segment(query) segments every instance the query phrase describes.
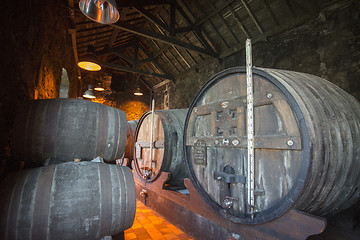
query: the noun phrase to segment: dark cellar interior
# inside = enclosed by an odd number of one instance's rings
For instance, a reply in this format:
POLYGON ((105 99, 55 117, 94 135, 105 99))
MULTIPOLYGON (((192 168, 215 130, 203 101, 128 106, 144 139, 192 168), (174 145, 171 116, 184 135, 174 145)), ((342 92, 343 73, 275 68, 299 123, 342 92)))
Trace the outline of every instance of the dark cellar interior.
MULTIPOLYGON (((244 144, 242 138, 232 140, 231 130, 239 134, 239 128, 227 125, 230 121, 223 111, 228 106, 238 102, 237 85, 230 86, 232 80, 217 89, 214 83, 228 76, 219 74, 246 65, 246 39, 252 40, 252 63, 255 73, 277 86, 275 91, 286 92, 284 102, 278 105, 287 104, 294 109, 293 101, 300 102, 298 108, 316 112, 304 117, 316 125, 309 131, 311 159, 330 157, 336 162, 324 167, 324 172, 314 173, 317 165, 309 166, 309 174, 320 184, 330 179, 337 187, 330 191, 334 196, 324 194, 332 204, 332 197, 345 200, 344 188, 352 188, 351 204, 322 215, 313 214, 317 205, 304 207, 305 216, 310 212, 308 226, 319 217, 324 217, 326 228, 310 234, 295 225, 302 222, 301 217, 292 224, 255 222, 255 227, 216 214, 201 205, 202 193, 198 194, 200 200, 187 203, 187 198, 166 189, 165 181, 171 185, 171 178, 143 176, 149 173, 145 160, 142 167, 131 166, 136 188, 136 198, 194 239, 272 239, 351 240, 360 239, 360 174, 360 114, 360 1, 354 0, 208 0, 153 0, 117 1, 99 0, 105 6, 116 3, 119 17, 116 23, 100 23, 86 16, 80 8, 79 2, 92 2, 88 0, 49 1, 39 0, 5 1, 1 7, 1 40, 0 137, 1 181, 7 179, 0 188, 5 189, 12 174, 42 166, 23 160, 31 150, 19 147, 18 143, 30 126, 29 119, 19 117, 27 108, 26 102, 53 99, 84 100, 84 105, 98 103, 99 118, 113 121, 128 122, 127 132, 113 133, 119 149, 113 150, 111 164, 115 166, 115 159, 124 159, 125 142, 134 141, 132 152, 139 151, 136 147, 151 139, 153 145, 140 146, 141 151, 177 148, 183 153, 183 146, 169 140, 168 136, 154 140, 150 121, 158 121, 158 129, 166 131, 167 125, 160 126, 165 117, 174 127, 177 141, 193 130, 184 130, 184 123, 176 125, 180 115, 190 124, 215 114, 217 123, 205 120, 216 126, 217 136, 225 136, 222 141, 230 139, 236 150, 244 144), (283 69, 317 76, 330 82, 329 86, 322 88, 307 82, 311 89, 301 96, 302 82, 295 82, 291 87, 291 80, 277 81, 283 69), (91 54, 101 65, 101 71, 88 71, 78 67, 78 62, 91 54), (93 91, 96 98, 89 100, 82 95, 91 86, 101 85, 105 91, 93 91), (140 122, 132 127, 139 140, 129 139, 129 123, 135 120, 140 122), (333 143, 318 135, 316 131, 343 143, 333 143), (222 102, 219 112, 210 112, 218 102, 222 102), (152 102, 157 116, 152 120, 152 102), (352 118, 348 123, 341 122, 342 117, 352 118), (136 90, 142 90, 143 96, 133 95, 136 90), (350 159, 351 163, 342 162, 342 157, 350 159), (177 109, 186 109, 186 113, 177 113, 177 109), (265 69, 279 69, 281 72, 272 72, 265 69), (315 145, 323 142, 328 148, 315 145), (23 132, 15 126, 24 126, 23 132), (278 81, 285 87, 278 87, 278 81), (341 97, 336 96, 341 89, 341 97), (108 111, 107 118, 102 117, 108 111), (139 192, 146 188, 148 192, 139 192)), ((191 189, 212 188, 205 171, 189 170, 189 162, 193 159, 195 168, 211 163, 195 163, 204 159, 192 158, 202 140, 197 135, 207 131, 198 122, 195 143, 182 143, 190 157, 180 159, 187 182, 180 184, 183 189, 191 183, 191 189), (199 177, 201 184, 193 183, 199 177)), ((271 125, 266 119, 274 116, 260 108, 254 112, 264 120, 255 120, 255 134, 277 128, 291 132, 293 127, 287 123, 271 125)), ((60 234, 48 229, 46 235, 32 235, 31 239, 73 239, 71 235, 60 234)), ((0 239, 27 239, 13 233, 1 230, 0 239)), ((85 146, 87 141, 80 137, 81 133, 67 133, 76 141, 85 146)), ((226 150, 210 151, 212 157, 225 151, 223 159, 237 154, 226 150)), ((246 99, 237 106, 235 115, 247 110, 246 99)), ((215 178, 234 176, 234 169, 229 168, 215 178)), ((105 138, 97 141, 106 145, 114 131, 108 130, 105 138)), ((279 214, 290 217, 297 212, 290 207, 279 214)), ((108 235, 85 235, 81 239, 100 239, 108 235)), ((99 173, 107 173, 113 177, 115 170, 100 167, 99 173)), ((245 70, 234 70, 242 80, 247 75, 245 70)), ((320 194, 333 187, 325 185, 323 189, 312 187, 320 194)), ((297 148, 289 140, 283 149, 297 148)), ((80 108, 73 113, 86 120, 80 108)), ((230 189, 233 180, 227 180, 224 189, 230 189)), ((288 157, 295 152, 280 155, 286 163, 288 157)), ((264 158, 277 158, 271 150, 264 158)), ((294 173, 294 180, 282 180, 288 184, 296 181, 298 176, 294 173)), ((131 213, 128 221, 124 230, 131 228, 131 213)), ((127 169, 124 174, 127 181, 131 178, 127 169)), ((65 170, 56 166, 54 174, 65 170)), ((303 210, 300 206, 303 199, 299 199, 297 210, 303 210)), ((243 216, 229 211, 225 215, 243 216)), ((1 227, 10 225, 1 219, 1 227)), ((301 127, 303 119, 294 122, 301 127)), ((295 150, 302 151, 306 143, 295 150)), ((258 88, 266 91, 267 85, 258 88)), ((63 122, 71 121, 65 116, 63 122)), ((93 130, 98 134, 101 128, 93 130)), ((115 215, 115 207, 110 214, 115 215)))

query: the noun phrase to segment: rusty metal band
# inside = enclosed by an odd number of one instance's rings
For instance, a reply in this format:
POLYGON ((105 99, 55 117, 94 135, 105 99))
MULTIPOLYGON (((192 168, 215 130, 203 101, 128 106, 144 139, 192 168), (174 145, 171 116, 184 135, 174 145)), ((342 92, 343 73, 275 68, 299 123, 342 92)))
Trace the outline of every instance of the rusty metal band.
POLYGON ((111 234, 112 216, 112 186, 109 166, 105 164, 98 164, 99 168, 99 174, 101 189, 100 211, 100 235, 101 237, 106 236, 110 236, 111 234))
POLYGON ((119 115, 119 111, 115 109, 112 109, 114 112, 115 119, 114 120, 115 129, 114 134, 114 139, 113 150, 111 155, 111 159, 115 159, 115 157, 117 153, 118 147, 119 149, 120 144, 118 144, 119 135, 123 133, 121 132, 119 132, 120 122, 121 121, 119 115))
POLYGON ((20 203, 24 185, 26 180, 27 174, 21 174, 18 178, 16 184, 13 191, 12 198, 10 203, 8 215, 9 215, 8 226, 8 235, 7 239, 11 240, 12 239, 16 239, 17 229, 18 214, 20 207, 20 203))
POLYGON ((25 153, 24 158, 26 159, 23 161, 29 161, 31 162, 33 160, 31 156, 32 156, 32 148, 33 140, 35 132, 34 131, 34 127, 36 124, 36 118, 38 109, 40 106, 41 105, 35 102, 32 102, 31 107, 29 110, 30 112, 28 116, 28 120, 26 128, 25 133, 28 133, 25 136, 25 143, 24 147, 25 153))
POLYGON ((43 144, 43 156, 55 156, 56 137, 56 133, 59 115, 60 101, 52 101, 47 104, 46 117, 44 133, 45 134, 43 138, 44 139, 43 144))
POLYGON ((42 168, 40 175, 37 182, 37 188, 35 197, 35 201, 33 218, 32 235, 32 239, 47 239, 47 232, 49 223, 48 222, 50 210, 50 203, 52 191, 52 186, 54 175, 56 165, 50 165, 42 168))
POLYGON ((99 156, 104 157, 105 149, 106 149, 108 121, 108 111, 107 113, 108 108, 104 106, 100 105, 97 106, 98 110, 98 131, 96 149, 96 156, 99 156))

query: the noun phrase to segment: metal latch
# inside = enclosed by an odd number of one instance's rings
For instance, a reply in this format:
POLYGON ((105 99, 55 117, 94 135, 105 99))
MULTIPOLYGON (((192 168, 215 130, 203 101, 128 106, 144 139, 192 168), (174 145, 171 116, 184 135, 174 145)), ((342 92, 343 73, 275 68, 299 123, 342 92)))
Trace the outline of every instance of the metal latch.
POLYGON ((222 181, 228 183, 246 183, 246 177, 241 175, 232 174, 218 171, 214 171, 214 179, 220 181, 222 181))

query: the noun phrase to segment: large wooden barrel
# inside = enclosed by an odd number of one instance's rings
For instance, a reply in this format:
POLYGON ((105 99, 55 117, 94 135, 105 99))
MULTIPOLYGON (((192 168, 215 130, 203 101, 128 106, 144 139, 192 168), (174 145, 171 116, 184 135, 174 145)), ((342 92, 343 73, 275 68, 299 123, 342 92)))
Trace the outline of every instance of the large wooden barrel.
POLYGON ((20 159, 30 165, 42 165, 48 159, 50 159, 49 164, 68 161, 72 161, 76 158, 86 161, 99 156, 109 161, 121 158, 124 152, 126 141, 126 116, 124 112, 118 109, 86 100, 76 99, 45 99, 26 102, 20 109, 15 122, 14 133, 14 146, 13 148, 15 159, 20 159))
POLYGON ((67 163, 50 165, 21 172, 15 175, 8 176, 2 184, 0 200, 0 240, 13 239, 24 240, 22 239, 75 240, 97 240, 105 236, 116 235, 131 227, 133 223, 136 209, 136 197, 134 180, 130 169, 126 167, 100 163, 85 162, 75 163, 67 163))
POLYGON ((258 68, 253 68, 254 84, 254 172, 248 174, 247 131, 247 89, 245 68, 239 67, 226 70, 214 76, 201 89, 191 104, 185 123, 185 157, 191 181, 199 193, 212 208, 223 216, 236 222, 247 223, 260 223, 269 221, 280 216, 290 209, 295 209, 322 216, 337 212, 350 206, 360 197, 360 105, 357 100, 333 84, 319 77, 308 74, 289 71, 258 68), (248 182, 254 181, 254 189, 248 182), (251 198, 254 198, 253 210, 251 204, 251 198))
POLYGON ((127 122, 127 136, 125 150, 123 158, 121 160, 121 165, 125 165, 126 166, 131 167, 131 162, 133 161, 134 157, 134 137, 136 129, 137 123, 138 125, 139 120, 133 120, 127 122), (123 159, 127 159, 126 161, 123 159))
POLYGON ((183 139, 184 123, 187 111, 187 109, 173 109, 171 110, 159 110, 154 112, 153 133, 153 141, 151 144, 152 114, 150 111, 143 114, 138 123, 135 133, 135 157, 133 165, 137 174, 144 179, 149 182, 155 181, 159 177, 162 172, 170 172, 170 178, 168 181, 168 187, 184 187, 184 182, 183 181, 187 174, 184 160, 183 147, 183 139), (152 157, 149 155, 152 150, 152 157), (152 144, 153 149, 149 148, 152 144))

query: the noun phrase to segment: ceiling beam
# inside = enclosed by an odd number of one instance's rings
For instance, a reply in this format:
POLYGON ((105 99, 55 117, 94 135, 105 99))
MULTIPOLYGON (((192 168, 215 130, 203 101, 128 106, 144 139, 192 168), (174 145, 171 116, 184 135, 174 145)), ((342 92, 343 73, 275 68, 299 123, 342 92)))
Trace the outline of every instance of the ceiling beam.
POLYGON ((150 13, 142 7, 138 6, 135 6, 134 9, 144 16, 147 19, 151 22, 161 27, 169 32, 170 31, 168 26, 162 21, 150 13))
POLYGON ((119 8, 126 7, 143 6, 147 6, 164 5, 170 5, 169 0, 134 0, 130 1, 116 1, 118 9, 119 8))
POLYGON ((160 74, 153 72, 149 72, 131 67, 124 66, 108 62, 105 62, 99 61, 99 64, 104 67, 109 68, 116 70, 132 73, 141 75, 146 76, 153 77, 157 77, 165 79, 174 80, 172 76, 164 74, 160 74))
POLYGON ((260 24, 255 15, 248 5, 244 0, 241 0, 242 3, 246 10, 250 16, 251 18, 254 22, 260 32, 262 33, 264 32, 260 24))
POLYGON ((182 41, 173 37, 171 37, 147 30, 122 21, 119 21, 114 24, 111 24, 111 26, 118 28, 122 30, 127 31, 140 36, 156 40, 183 48, 206 55, 217 58, 218 54, 211 50, 208 50, 182 41))

